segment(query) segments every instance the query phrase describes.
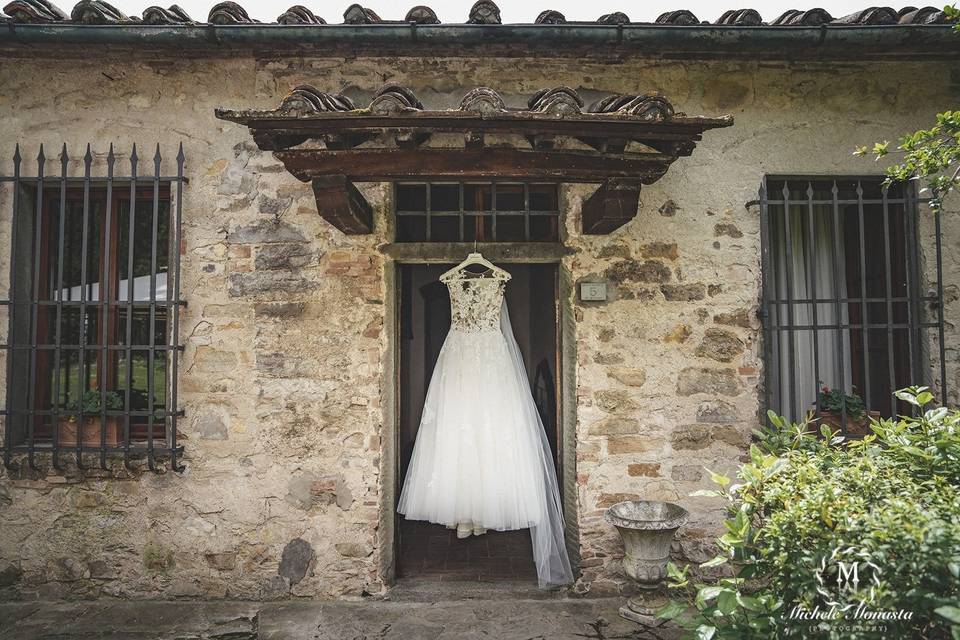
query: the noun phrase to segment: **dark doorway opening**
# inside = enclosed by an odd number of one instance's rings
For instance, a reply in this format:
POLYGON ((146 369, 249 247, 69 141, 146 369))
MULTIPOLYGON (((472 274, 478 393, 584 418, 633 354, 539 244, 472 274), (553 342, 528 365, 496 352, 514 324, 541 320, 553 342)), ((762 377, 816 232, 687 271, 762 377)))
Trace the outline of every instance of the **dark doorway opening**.
MULTIPOLYGON (((405 264, 399 266, 399 415, 397 496, 398 500, 416 438, 427 388, 440 350, 450 326, 449 298, 446 287, 438 278, 454 264, 405 264)), ((492 532, 459 540, 454 532, 441 525, 407 520, 397 513, 397 575, 401 578, 427 578, 444 580, 523 581, 536 579, 529 530, 492 532)), ((559 431, 558 354, 558 273, 556 264, 499 264, 513 275, 506 289, 506 300, 513 330, 524 360, 533 395, 538 407, 553 454, 558 474, 562 474, 559 431)))

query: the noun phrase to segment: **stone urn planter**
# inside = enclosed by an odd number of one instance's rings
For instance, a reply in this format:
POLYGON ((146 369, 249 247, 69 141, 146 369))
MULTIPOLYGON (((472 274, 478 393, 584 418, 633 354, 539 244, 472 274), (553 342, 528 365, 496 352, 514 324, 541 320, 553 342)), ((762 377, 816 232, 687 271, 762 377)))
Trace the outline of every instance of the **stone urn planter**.
POLYGON ((676 504, 665 501, 622 501, 607 509, 604 516, 606 521, 616 527, 623 541, 625 551, 623 565, 626 572, 645 592, 629 600, 627 606, 620 609, 621 616, 637 622, 646 623, 657 608, 667 601, 659 592, 662 582, 666 577, 666 570, 672 541, 676 531, 687 521, 688 511, 676 504))

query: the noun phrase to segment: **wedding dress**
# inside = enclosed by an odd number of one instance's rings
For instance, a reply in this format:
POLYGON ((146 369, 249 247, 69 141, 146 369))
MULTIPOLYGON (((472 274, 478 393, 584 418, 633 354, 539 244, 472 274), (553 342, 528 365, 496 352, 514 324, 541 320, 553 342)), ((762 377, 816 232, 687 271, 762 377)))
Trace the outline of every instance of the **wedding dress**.
POLYGON ((451 307, 451 327, 440 352, 426 395, 420 426, 397 510, 411 520, 424 520, 449 526, 469 522, 476 528, 511 530, 529 528, 540 588, 572 583, 572 573, 567 555, 556 474, 549 444, 532 396, 522 358, 511 327, 503 292, 510 274, 498 269, 480 277, 463 269, 441 279, 448 285, 451 307))

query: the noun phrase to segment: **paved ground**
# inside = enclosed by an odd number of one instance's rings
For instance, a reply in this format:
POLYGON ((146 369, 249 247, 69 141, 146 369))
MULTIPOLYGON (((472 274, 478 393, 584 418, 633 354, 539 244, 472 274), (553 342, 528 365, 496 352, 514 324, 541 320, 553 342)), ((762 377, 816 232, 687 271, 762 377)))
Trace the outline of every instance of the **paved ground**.
POLYGON ((80 603, 0 603, 0 637, 4 640, 277 640, 444 640, 452 639, 527 640, 635 640, 675 638, 674 634, 659 629, 650 631, 617 616, 620 599, 525 598, 489 599, 480 591, 478 597, 436 602, 415 599, 399 601, 330 602, 302 601, 275 603, 228 602, 156 602, 104 601, 80 603))
POLYGON ((398 559, 398 571, 403 578, 430 578, 443 581, 468 581, 501 582, 507 580, 536 583, 536 575, 529 529, 501 532, 490 531, 480 536, 471 536, 465 539, 458 539, 455 532, 441 525, 424 522, 401 520, 399 527, 400 552, 398 559))

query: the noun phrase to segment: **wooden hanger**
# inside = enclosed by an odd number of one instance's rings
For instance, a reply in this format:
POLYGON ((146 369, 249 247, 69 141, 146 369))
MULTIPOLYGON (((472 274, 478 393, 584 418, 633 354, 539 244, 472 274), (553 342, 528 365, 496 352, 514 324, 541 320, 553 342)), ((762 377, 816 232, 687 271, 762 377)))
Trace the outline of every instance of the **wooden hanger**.
MULTIPOLYGON (((471 252, 466 259, 440 276, 440 281, 445 282, 466 269, 466 267, 473 265, 480 265, 486 267, 493 275, 491 277, 504 280, 508 280, 512 277, 510 273, 498 267, 484 258, 480 252, 471 252)), ((481 275, 477 277, 489 277, 487 276, 481 275)))

